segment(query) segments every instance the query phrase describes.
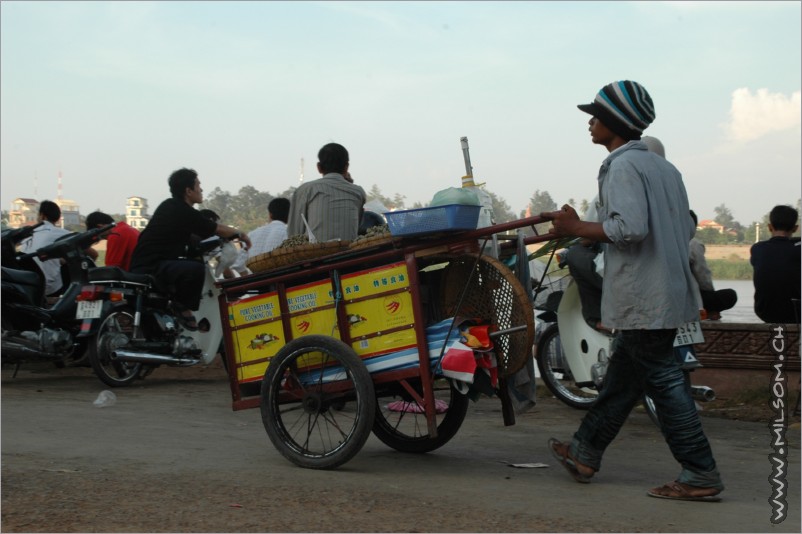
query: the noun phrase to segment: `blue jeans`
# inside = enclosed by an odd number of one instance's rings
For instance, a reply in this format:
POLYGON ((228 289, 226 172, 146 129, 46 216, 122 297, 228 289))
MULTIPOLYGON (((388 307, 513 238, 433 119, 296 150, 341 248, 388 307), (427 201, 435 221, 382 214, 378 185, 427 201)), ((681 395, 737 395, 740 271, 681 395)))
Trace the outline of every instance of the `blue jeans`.
POLYGON ((682 472, 676 481, 698 487, 723 487, 709 443, 703 431, 694 402, 685 384, 684 375, 673 353, 673 341, 676 331, 672 330, 626 330, 617 332, 614 339, 612 353, 602 389, 596 402, 585 416, 571 443, 570 450, 572 456, 581 463, 599 470, 604 451, 617 435, 629 414, 645 393, 653 399, 661 419, 663 435, 674 457, 682 465, 682 472))

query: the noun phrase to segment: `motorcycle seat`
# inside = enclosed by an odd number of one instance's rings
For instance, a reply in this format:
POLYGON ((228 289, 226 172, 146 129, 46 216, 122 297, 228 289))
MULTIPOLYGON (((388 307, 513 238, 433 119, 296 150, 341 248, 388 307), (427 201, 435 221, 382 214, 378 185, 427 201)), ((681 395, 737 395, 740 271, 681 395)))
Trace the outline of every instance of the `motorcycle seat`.
POLYGON ((6 281, 16 285, 34 287, 38 287, 43 284, 38 273, 31 271, 12 269, 4 267, 2 269, 2 278, 6 281))
POLYGON ((99 267, 93 268, 88 271, 89 282, 96 283, 120 282, 141 285, 153 285, 153 277, 148 274, 137 274, 128 272, 116 266, 114 267, 99 267))

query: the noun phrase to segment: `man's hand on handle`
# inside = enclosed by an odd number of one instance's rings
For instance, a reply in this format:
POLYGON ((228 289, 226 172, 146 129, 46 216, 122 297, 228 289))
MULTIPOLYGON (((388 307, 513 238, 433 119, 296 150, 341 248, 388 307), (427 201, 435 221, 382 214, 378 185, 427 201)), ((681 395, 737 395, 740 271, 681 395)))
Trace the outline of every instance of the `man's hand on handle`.
POLYGON ((600 242, 611 242, 605 233, 601 223, 582 221, 579 217, 574 208, 566 204, 560 210, 551 212, 544 212, 539 215, 552 222, 552 227, 548 230, 552 234, 559 237, 580 237, 591 241, 600 242))
POLYGON ((569 236, 577 236, 578 224, 581 222, 574 208, 569 205, 565 204, 560 210, 551 212, 544 212, 539 215, 552 222, 552 226, 548 232, 560 237, 569 236))

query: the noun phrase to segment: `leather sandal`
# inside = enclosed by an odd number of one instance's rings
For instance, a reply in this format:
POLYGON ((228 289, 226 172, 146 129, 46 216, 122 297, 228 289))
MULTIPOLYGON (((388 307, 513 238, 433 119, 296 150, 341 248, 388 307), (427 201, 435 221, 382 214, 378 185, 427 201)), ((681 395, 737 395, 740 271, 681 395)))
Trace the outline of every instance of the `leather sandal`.
POLYGON ((720 494, 722 490, 715 488, 707 488, 697 487, 674 481, 652 489, 647 492, 648 496, 656 498, 675 500, 692 501, 717 502, 721 500, 720 494))
POLYGON ((547 443, 552 454, 578 483, 589 483, 596 470, 577 461, 570 455, 569 446, 559 441, 554 438, 550 438, 547 443))

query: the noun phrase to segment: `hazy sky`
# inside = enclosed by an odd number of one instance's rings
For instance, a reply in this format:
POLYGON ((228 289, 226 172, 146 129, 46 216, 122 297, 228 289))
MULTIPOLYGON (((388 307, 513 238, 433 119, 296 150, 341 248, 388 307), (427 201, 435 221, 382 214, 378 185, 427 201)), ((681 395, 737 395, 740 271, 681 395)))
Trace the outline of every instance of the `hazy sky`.
POLYGON ((802 185, 800 2, 5 2, 0 3, 0 202, 6 211, 15 197, 56 198, 59 170, 63 175, 62 197, 78 202, 84 214, 96 209, 121 214, 128 196, 146 196, 153 210, 168 195, 167 176, 183 165, 198 170, 206 194, 218 187, 235 194, 246 184, 275 195, 298 183, 303 157, 305 180, 317 179, 316 154, 321 145, 335 140, 350 149, 352 176, 368 191, 375 183, 385 196, 404 195, 407 203, 428 202, 439 189, 458 187, 465 170, 459 140, 468 136, 475 178, 519 213, 536 190, 547 190, 557 203, 594 197, 598 167, 607 152, 590 142, 586 116, 575 105, 590 102, 603 84, 629 78, 644 84, 655 102, 657 119, 645 133, 663 140, 668 157, 683 173, 692 208, 705 220, 723 202, 743 225, 759 219, 776 203, 796 204, 802 185))

